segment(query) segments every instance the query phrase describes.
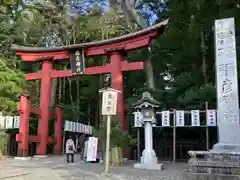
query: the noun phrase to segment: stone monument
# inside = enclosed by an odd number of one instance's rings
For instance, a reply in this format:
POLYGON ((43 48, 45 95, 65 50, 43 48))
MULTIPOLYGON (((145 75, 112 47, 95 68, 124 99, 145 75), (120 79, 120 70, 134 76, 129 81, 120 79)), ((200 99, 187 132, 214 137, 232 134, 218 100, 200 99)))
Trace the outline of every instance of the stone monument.
POLYGON ((155 122, 155 108, 159 107, 160 103, 154 99, 152 97, 150 93, 146 92, 144 92, 141 99, 137 101, 134 105, 135 110, 136 109, 140 109, 141 110, 142 118, 142 123, 144 124, 145 134, 145 148, 142 154, 140 161, 140 163, 134 164, 135 169, 136 168, 145 169, 158 170, 162 170, 162 164, 158 164, 158 159, 155 152, 153 148, 153 140, 152 127, 155 122))
POLYGON ((229 152, 240 152, 240 125, 239 118, 238 83, 236 49, 235 31, 234 18, 229 18, 227 19, 216 20, 215 24, 216 54, 216 66, 217 88, 217 99, 218 113, 217 111, 219 138, 219 142, 214 146, 212 151, 229 152))
POLYGON ((191 180, 198 178, 204 179, 231 180, 235 180, 239 179, 240 175, 240 131, 239 112, 237 71, 236 44, 235 35, 234 18, 216 20, 215 23, 216 65, 217 89, 217 116, 218 128, 219 142, 213 146, 213 149, 209 151, 190 151, 189 154, 190 155, 188 176, 191 180))

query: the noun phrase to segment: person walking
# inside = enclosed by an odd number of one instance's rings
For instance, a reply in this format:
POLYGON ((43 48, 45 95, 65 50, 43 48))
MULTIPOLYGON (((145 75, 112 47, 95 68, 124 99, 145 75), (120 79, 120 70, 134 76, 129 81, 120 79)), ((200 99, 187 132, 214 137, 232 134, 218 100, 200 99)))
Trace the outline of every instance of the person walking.
POLYGON ((76 150, 74 142, 71 136, 69 136, 68 140, 66 142, 66 149, 67 161, 69 164, 70 160, 69 162, 69 156, 71 156, 71 161, 73 164, 74 160, 74 153, 76 150))

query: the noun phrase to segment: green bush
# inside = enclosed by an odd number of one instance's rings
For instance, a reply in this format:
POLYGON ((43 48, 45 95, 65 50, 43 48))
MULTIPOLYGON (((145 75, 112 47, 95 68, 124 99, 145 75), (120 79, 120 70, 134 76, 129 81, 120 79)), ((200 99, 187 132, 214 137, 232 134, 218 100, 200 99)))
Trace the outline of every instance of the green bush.
POLYGON ((4 151, 4 149, 6 145, 7 138, 7 134, 5 132, 1 132, 0 130, 0 152, 3 153, 4 151))
MULTIPOLYGON (((111 127, 110 142, 110 146, 113 147, 122 147, 120 148, 128 147, 128 146, 131 142, 132 139, 128 132, 126 131, 121 130, 120 123, 120 122, 117 117, 118 116, 112 116, 111 119, 111 127)), ((102 140, 105 140, 106 138, 106 121, 102 121, 100 124, 99 129, 94 128, 93 131, 93 136, 95 136, 102 140)))

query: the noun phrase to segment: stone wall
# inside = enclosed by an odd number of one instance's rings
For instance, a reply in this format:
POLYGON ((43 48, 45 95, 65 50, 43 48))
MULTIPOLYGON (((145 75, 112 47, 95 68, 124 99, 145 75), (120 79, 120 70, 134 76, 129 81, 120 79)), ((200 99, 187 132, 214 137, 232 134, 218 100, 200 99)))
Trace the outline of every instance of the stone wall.
POLYGON ((188 163, 188 167, 187 178, 190 180, 215 180, 213 179, 220 180, 240 180, 240 153, 219 153, 204 151, 189 151, 190 158, 188 163))

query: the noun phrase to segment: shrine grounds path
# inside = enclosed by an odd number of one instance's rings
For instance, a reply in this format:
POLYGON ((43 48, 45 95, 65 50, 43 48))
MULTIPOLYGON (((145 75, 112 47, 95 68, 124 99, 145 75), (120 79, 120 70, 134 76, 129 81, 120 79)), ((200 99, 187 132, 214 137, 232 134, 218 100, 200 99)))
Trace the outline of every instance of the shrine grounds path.
POLYGON ((77 154, 75 158, 76 162, 73 164, 69 164, 65 163, 65 157, 61 156, 57 156, 44 158, 40 159, 24 160, 18 160, 7 158, 1 161, 0 162, 0 180, 4 179, 5 180, 62 180, 181 180, 185 179, 186 164, 182 163, 173 164, 168 162, 164 162, 164 170, 160 171, 141 170, 133 168, 133 162, 126 162, 123 167, 111 167, 109 175, 105 175, 102 173, 104 170, 104 164, 98 164, 86 163, 79 160, 81 158, 77 154))

